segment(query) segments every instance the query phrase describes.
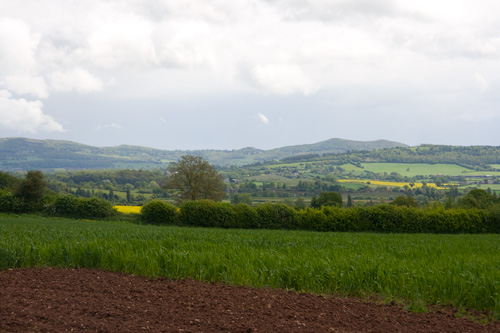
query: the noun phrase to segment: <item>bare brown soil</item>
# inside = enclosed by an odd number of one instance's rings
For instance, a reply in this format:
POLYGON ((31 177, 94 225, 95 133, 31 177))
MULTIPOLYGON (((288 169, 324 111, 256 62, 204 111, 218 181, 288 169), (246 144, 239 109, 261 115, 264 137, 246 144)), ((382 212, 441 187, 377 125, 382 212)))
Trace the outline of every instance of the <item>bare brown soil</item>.
POLYGON ((0 271, 0 332, 82 332, 139 332, 143 331, 160 332, 500 332, 500 322, 493 322, 483 325, 467 318, 456 318, 450 310, 438 310, 428 313, 409 313, 394 305, 385 305, 370 303, 360 299, 316 296, 308 294, 299 294, 269 289, 256 289, 198 282, 190 280, 174 281, 162 279, 156 280, 99 270, 47 268, 39 269, 30 268, 0 271))

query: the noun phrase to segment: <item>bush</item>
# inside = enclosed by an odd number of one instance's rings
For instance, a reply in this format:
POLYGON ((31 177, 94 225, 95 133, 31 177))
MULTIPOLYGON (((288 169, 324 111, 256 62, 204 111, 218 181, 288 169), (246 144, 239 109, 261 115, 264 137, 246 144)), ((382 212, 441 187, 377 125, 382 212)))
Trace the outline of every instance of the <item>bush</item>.
POLYGON ((259 218, 259 227, 265 229, 298 229, 300 225, 299 218, 300 220, 300 216, 295 209, 283 204, 275 204, 268 203, 261 205, 256 208, 259 218))
POLYGON ((157 224, 167 224, 169 225, 176 224, 178 220, 178 212, 176 207, 168 203, 158 200, 154 200, 144 205, 141 210, 141 218, 144 222, 148 223, 157 224))
POLYGON ((24 212, 25 208, 25 204, 23 199, 15 196, 13 193, 9 192, 4 192, 0 191, 0 212, 15 213, 20 213, 24 212))
POLYGON ((233 205, 228 203, 220 202, 216 204, 217 225, 216 223, 217 228, 218 227, 227 228, 237 228, 236 225, 236 214, 233 205))
POLYGON ((77 216, 81 218, 104 218, 113 216, 116 212, 111 203, 106 200, 99 198, 93 197, 91 198, 81 198, 77 199, 77 216))
POLYGON ((299 229, 305 230, 322 231, 328 231, 326 220, 326 216, 323 211, 316 209, 311 208, 301 209, 298 213, 299 215, 299 229))
POLYGON ((78 200, 75 196, 71 195, 64 195, 58 197, 55 202, 51 205, 49 209, 49 213, 59 216, 74 217, 78 215, 78 200))
POLYGON ((217 205, 214 201, 206 200, 202 200, 198 201, 188 201, 184 203, 180 206, 180 222, 185 225, 197 226, 206 227, 215 227, 219 225, 217 210, 217 205))
POLYGON ((233 228, 238 228, 249 229, 258 227, 258 222, 259 216, 255 209, 248 205, 249 204, 242 203, 234 205, 233 209, 235 213, 234 224, 233 228))

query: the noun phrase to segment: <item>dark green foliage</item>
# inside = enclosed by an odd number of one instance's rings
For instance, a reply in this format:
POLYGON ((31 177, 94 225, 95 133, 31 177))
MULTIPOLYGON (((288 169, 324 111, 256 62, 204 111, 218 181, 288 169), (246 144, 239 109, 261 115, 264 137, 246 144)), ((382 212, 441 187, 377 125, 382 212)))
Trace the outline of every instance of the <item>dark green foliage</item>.
POLYGON ((242 193, 240 194, 235 194, 231 196, 231 203, 233 204, 237 204, 242 203, 247 204, 251 206, 252 204, 252 198, 250 194, 248 193, 242 193))
POLYGON ((475 208, 482 209, 489 208, 499 201, 494 195, 490 194, 486 191, 481 189, 473 189, 463 197, 459 198, 457 206, 461 208, 475 208))
POLYGON ((347 202, 347 208, 353 207, 352 206, 353 204, 351 195, 349 194, 348 193, 347 202))
POLYGON ((227 203, 217 203, 207 200, 186 202, 180 208, 180 219, 182 224, 193 226, 233 228, 245 228, 303 230, 341 232, 373 232, 396 233, 500 233, 500 204, 487 210, 471 209, 450 209, 446 210, 442 207, 423 209, 413 207, 399 206, 387 204, 369 207, 359 207, 346 209, 333 206, 325 206, 321 210, 310 208, 296 210, 286 205, 266 203, 253 208, 245 204, 232 205, 227 203))
POLYGON ((0 171, 0 190, 12 190, 17 187, 20 182, 20 180, 19 179, 4 172, 0 171))
POLYGON ((13 193, 9 192, 0 191, 0 212, 17 213, 22 213, 24 210, 25 204, 23 199, 15 196, 13 193))
POLYGON ((166 224, 170 225, 178 223, 178 213, 176 207, 168 203, 158 200, 154 200, 144 205, 141 210, 141 218, 144 222, 148 223, 157 224, 166 224))
POLYGON ((103 199, 94 197, 90 198, 79 198, 77 204, 77 213, 78 217, 83 218, 106 218, 115 215, 116 211, 113 207, 111 203, 103 199))
POLYGON ((417 207, 418 205, 414 197, 408 196, 401 196, 396 198, 395 198, 391 204, 397 206, 413 207, 417 207))
POLYGON ((199 201, 188 201, 182 204, 180 208, 180 220, 181 224, 194 226, 209 227, 234 228, 237 227, 236 213, 233 206, 228 203, 219 203, 209 200, 201 200, 199 201))
POLYGON ((258 227, 259 216, 256 210, 247 204, 241 203, 234 205, 233 209, 235 213, 235 222, 233 227, 236 228, 250 229, 258 227))
POLYGON ((59 216, 74 217, 78 216, 78 200, 75 196, 71 195, 63 195, 58 197, 50 208, 49 213, 59 216))
POLYGON ((44 204, 43 200, 44 194, 46 191, 46 184, 43 173, 40 171, 34 171, 32 170, 27 173, 25 180, 23 180, 15 190, 15 195, 24 201, 24 206, 23 211, 29 212, 34 211, 40 211, 44 204))
POLYGON ((234 228, 236 223, 236 213, 232 204, 221 202, 220 202, 216 204, 216 213, 218 221, 217 223, 217 227, 228 228, 234 228))
POLYGON ((320 208, 324 206, 333 206, 342 207, 342 198, 340 194, 336 192, 321 192, 318 198, 314 197, 312 199, 311 203, 311 207, 316 208, 320 208))
POLYGON ((325 214, 321 210, 310 208, 306 208, 298 212, 299 217, 299 229, 305 230, 324 231, 329 231, 329 227, 327 223, 327 218, 325 214))
POLYGON ((286 205, 282 204, 275 204, 268 203, 255 207, 259 217, 259 227, 265 229, 297 229, 299 224, 298 222, 299 216, 296 210, 286 205))
POLYGON ((168 183, 168 188, 178 190, 180 201, 193 200, 208 199, 216 201, 220 201, 225 196, 223 179, 213 166, 212 166, 200 156, 189 155, 185 155, 177 162, 171 164, 168 168, 171 174, 168 183))
POLYGON ((217 205, 214 201, 206 200, 202 200, 198 201, 188 201, 184 203, 180 207, 180 220, 181 224, 193 226, 210 227, 215 227, 219 225, 217 210, 217 205))

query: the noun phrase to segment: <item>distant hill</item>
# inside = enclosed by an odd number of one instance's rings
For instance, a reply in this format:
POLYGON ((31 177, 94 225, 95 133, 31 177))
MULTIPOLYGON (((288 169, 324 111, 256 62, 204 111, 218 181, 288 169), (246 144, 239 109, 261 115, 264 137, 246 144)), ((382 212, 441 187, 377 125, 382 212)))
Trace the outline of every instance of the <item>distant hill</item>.
POLYGON ((233 165, 243 165, 270 160, 276 160, 300 155, 317 154, 332 154, 345 153, 351 151, 382 149, 396 147, 409 147, 404 144, 385 140, 369 141, 354 141, 339 139, 332 139, 313 144, 298 145, 268 150, 262 150, 250 147, 234 150, 178 150, 170 151, 144 147, 127 145, 122 145, 114 147, 95 147, 69 141, 53 140, 38 140, 23 138, 2 138, 0 142, 0 170, 12 171, 21 170, 88 169, 148 169, 165 167, 171 162, 177 161, 182 155, 190 154, 202 156, 212 164, 224 166, 233 165))

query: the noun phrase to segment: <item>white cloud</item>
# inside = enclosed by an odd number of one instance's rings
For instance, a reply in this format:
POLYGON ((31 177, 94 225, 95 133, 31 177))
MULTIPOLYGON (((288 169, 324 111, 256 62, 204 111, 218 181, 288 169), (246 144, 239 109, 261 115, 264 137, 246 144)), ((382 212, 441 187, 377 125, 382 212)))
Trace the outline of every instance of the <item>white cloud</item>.
POLYGON ((122 129, 122 126, 118 124, 114 123, 109 123, 111 124, 99 124, 94 127, 95 132, 96 131, 99 131, 107 129, 122 129))
MULTIPOLYGON (((448 65, 450 59, 463 59, 470 64, 480 59, 487 60, 472 71, 486 72, 500 56, 499 19, 500 3, 493 1, 438 1, 424 0, 416 2, 400 0, 242 0, 237 2, 216 0, 152 1, 123 0, 68 2, 55 0, 22 2, 14 0, 3 0, 0 5, 0 15, 9 16, 0 19, 0 84, 10 91, 44 98, 54 93, 73 91, 82 93, 106 90, 105 82, 114 79, 119 90, 121 79, 132 73, 157 72, 176 81, 180 71, 189 82, 193 72, 210 71, 212 75, 227 78, 225 85, 234 87, 240 84, 258 88, 263 93, 282 95, 298 94, 313 95, 321 89, 356 89, 361 85, 373 85, 374 89, 390 89, 401 85, 420 86, 422 81, 435 82, 436 86, 446 87, 449 79, 439 68, 448 66, 450 72, 465 74, 467 70, 457 64, 448 65)), ((136 95, 143 95, 138 82, 136 95)), ((167 91, 156 88, 158 96, 167 91)), ((477 82, 487 89, 483 82, 477 82)))
POLYGON ((299 67, 292 65, 276 65, 272 64, 270 65, 259 65, 255 66, 252 72, 255 83, 260 86, 273 93, 287 95, 295 93, 301 93, 305 95, 309 95, 315 93, 319 87, 308 77, 303 72, 299 67))
POLYGON ((84 93, 99 91, 103 90, 103 83, 101 80, 84 69, 80 68, 76 68, 65 72, 57 71, 50 74, 50 86, 53 91, 59 92, 63 92, 74 91, 84 93))
POLYGON ((14 76, 7 76, 5 79, 5 87, 10 91, 23 95, 29 94, 39 98, 46 98, 49 96, 48 92, 47 85, 44 78, 40 76, 20 75, 16 75, 14 76))
POLYGON ((51 132, 62 132, 64 131, 63 127, 50 116, 44 114, 43 109, 43 104, 40 100, 34 101, 28 101, 24 99, 13 99, 11 93, 6 90, 0 90, 0 126, 4 127, 10 130, 14 130, 20 132, 36 133, 40 131, 51 132))
POLYGON ((480 74, 479 73, 475 73, 475 79, 478 84, 480 89, 480 93, 483 93, 489 90, 490 90, 490 86, 486 79, 480 74))
POLYGON ((269 124, 269 120, 264 114, 260 113, 257 114, 259 119, 263 124, 267 125, 269 124))
POLYGON ((0 17, 0 73, 10 72, 11 73, 20 71, 23 73, 28 73, 36 68, 37 62, 35 55, 35 50, 39 43, 40 36, 32 33, 28 24, 19 19, 15 19, 4 17, 0 17))

